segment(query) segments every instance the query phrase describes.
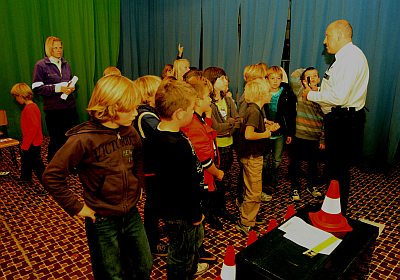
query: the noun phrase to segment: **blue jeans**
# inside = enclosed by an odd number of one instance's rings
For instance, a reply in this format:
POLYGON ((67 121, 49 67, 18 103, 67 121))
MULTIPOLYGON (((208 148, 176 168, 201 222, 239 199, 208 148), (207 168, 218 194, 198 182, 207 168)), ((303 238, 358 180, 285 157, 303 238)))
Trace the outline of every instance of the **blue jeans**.
POLYGON ((203 225, 195 226, 189 222, 184 220, 165 220, 165 228, 169 238, 169 242, 167 262, 167 280, 192 280, 197 269, 198 257, 198 251, 203 241, 204 233, 203 225))
POLYGON ((127 214, 122 216, 110 217, 104 217, 96 215, 96 221, 94 224, 91 219, 86 218, 86 231, 89 247, 92 264, 92 268, 95 279, 150 279, 150 275, 152 266, 152 257, 149 245, 142 221, 136 207, 135 207, 127 214))
POLYGON ((282 156, 283 152, 285 138, 286 137, 282 136, 281 137, 274 139, 270 139, 269 141, 269 145, 264 156, 264 162, 263 166, 264 178, 269 175, 272 185, 276 185, 277 183, 277 175, 279 166, 282 160, 282 156), (272 160, 272 165, 271 163, 272 160))

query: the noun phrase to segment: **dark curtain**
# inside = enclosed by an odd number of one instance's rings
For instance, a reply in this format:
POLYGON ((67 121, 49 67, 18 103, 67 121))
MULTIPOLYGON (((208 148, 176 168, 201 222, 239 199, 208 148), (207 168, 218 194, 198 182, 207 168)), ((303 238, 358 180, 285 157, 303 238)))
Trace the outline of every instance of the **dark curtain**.
POLYGON ((269 66, 276 65, 280 66, 281 62, 286 29, 289 5, 289 1, 273 0, 258 0, 254 1, 242 1, 241 8, 241 38, 239 62, 239 90, 240 96, 243 91, 243 71, 245 66, 261 62, 265 62, 269 66))
POLYGON ((121 0, 121 47, 119 61, 119 65, 125 75, 134 79, 145 74, 160 75, 165 63, 172 63, 176 57, 178 42, 185 47, 184 57, 190 60, 192 66, 204 69, 210 66, 222 67, 230 78, 230 88, 233 93, 242 92, 243 82, 243 69, 245 65, 261 61, 280 65, 284 40, 289 1, 273 0, 253 0, 249 1, 241 0, 185 0, 169 1, 163 0, 137 1, 121 0), (241 20, 241 30, 239 30, 239 20, 241 20))
MULTIPOLYGON (((0 41, 0 60, 4 66, 0 68, 0 108, 6 110, 9 123, 9 132, 11 136, 19 138, 20 134, 19 122, 21 109, 10 95, 10 89, 15 83, 24 82, 31 86, 33 68, 36 62, 45 56, 44 51, 44 43, 47 37, 52 35, 59 37, 63 40, 64 56, 70 63, 74 75, 79 77, 76 93, 78 110, 81 120, 87 120, 86 107, 95 82, 101 75, 104 68, 108 66, 117 64, 120 26, 119 27, 120 7, 119 1, 101 0, 82 1, 78 0, 33 0, 29 1, 21 0, 1 0, 0 5, 0 28, 2 37, 0 41)), ((42 107, 41 100, 36 97, 35 101, 42 107)), ((41 118, 44 120, 44 113, 41 118)))
POLYGON ((323 76, 329 62, 325 60, 323 42, 327 25, 337 19, 347 19, 353 26, 353 42, 363 50, 368 60, 370 71, 370 76, 366 106, 368 110, 364 141, 364 155, 368 166, 377 164, 384 165, 392 163, 399 144, 400 134, 400 113, 399 109, 400 101, 400 60, 397 54, 400 47, 400 19, 399 14, 400 2, 396 0, 328 0, 324 1, 312 0, 292 0, 291 37, 291 56, 290 67, 291 71, 301 67, 315 66, 323 76))
POLYGON ((184 57, 190 61, 192 66, 199 67, 201 24, 201 1, 193 0, 178 0, 174 1, 156 0, 141 0, 137 1, 121 0, 121 45, 119 61, 120 68, 125 75, 133 79, 148 74, 156 75, 160 76, 164 65, 168 63, 172 64, 177 55, 177 48, 179 43, 184 46, 184 57))
POLYGON ((217 1, 203 0, 202 2, 203 36, 202 59, 203 69, 211 66, 215 66, 223 68, 229 77, 230 82, 229 87, 234 95, 237 91, 237 75, 238 71, 239 43, 238 20, 239 14, 240 0, 225 0, 217 1))

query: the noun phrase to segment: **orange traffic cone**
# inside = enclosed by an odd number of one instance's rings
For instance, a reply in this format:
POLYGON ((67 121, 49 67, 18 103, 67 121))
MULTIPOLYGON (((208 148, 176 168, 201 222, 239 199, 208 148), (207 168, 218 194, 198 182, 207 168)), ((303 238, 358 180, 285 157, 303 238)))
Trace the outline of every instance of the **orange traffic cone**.
POLYGON ((288 207, 285 215, 284 218, 285 221, 289 220, 290 218, 296 214, 296 211, 293 205, 289 205, 288 207))
POLYGON ((257 239, 257 235, 256 231, 252 230, 251 230, 248 235, 247 243, 246 247, 250 245, 255 242, 258 238, 257 239))
POLYGON ((220 278, 218 279, 225 280, 235 280, 236 276, 236 272, 235 253, 234 248, 232 245, 228 245, 226 251, 223 265, 221 271, 220 278))
POLYGON ((339 184, 337 180, 332 180, 331 182, 320 211, 313 213, 310 212, 309 215, 311 221, 314 226, 331 233, 335 235, 339 235, 348 232, 352 231, 351 227, 348 223, 346 218, 341 214, 340 197, 339 184))

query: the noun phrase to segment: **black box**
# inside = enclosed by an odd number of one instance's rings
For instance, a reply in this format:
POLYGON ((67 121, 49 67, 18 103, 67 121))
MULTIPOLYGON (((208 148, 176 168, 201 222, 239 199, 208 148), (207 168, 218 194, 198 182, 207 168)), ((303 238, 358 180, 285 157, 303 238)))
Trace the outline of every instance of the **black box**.
MULTIPOLYGON (((378 235, 378 228, 374 226, 355 220, 347 219, 353 230, 345 235, 342 242, 338 246, 330 255, 318 254, 312 258, 302 253, 307 250, 282 236, 285 233, 277 228, 265 235, 261 237, 255 242, 237 254, 236 259, 237 280, 273 279, 365 279, 368 274, 369 263, 373 253, 375 241, 378 235)), ((303 212, 296 215, 309 223, 307 212, 303 212)))

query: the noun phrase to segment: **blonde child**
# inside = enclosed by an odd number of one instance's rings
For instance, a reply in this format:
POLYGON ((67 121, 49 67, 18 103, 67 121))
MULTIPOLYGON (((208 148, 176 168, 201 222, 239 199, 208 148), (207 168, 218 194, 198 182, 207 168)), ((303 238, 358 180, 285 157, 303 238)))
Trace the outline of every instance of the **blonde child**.
POLYGON ((103 76, 112 75, 122 75, 120 70, 117 67, 111 66, 107 67, 103 72, 103 76))
POLYGON ((147 75, 138 78, 134 82, 135 87, 137 88, 142 98, 142 104, 138 106, 138 116, 135 118, 134 125, 139 133, 143 144, 144 160, 145 183, 146 200, 144 208, 144 223, 152 254, 158 256, 167 256, 167 245, 161 242, 161 235, 159 227, 159 222, 160 218, 158 213, 154 195, 155 189, 154 151, 153 142, 156 131, 160 120, 155 110, 155 95, 161 82, 161 77, 151 75, 147 75))
POLYGON ((271 97, 269 84, 262 78, 258 78, 247 83, 244 90, 245 100, 248 105, 243 118, 243 123, 239 134, 238 153, 239 158, 243 167, 244 195, 244 200, 240 207, 240 219, 237 225, 237 229, 248 235, 251 228, 254 227, 257 221, 256 217, 260 207, 262 188, 262 179, 263 155, 267 146, 266 139, 271 136, 271 131, 278 129, 275 125, 268 128, 267 129, 262 110, 263 105, 270 101, 271 97))
POLYGON ((282 81, 283 75, 281 67, 277 66, 271 66, 267 71, 267 79, 270 85, 270 91, 272 95, 270 103, 265 105, 264 108, 265 115, 268 121, 278 123, 280 127, 279 130, 273 133, 270 139, 270 144, 264 158, 263 183, 267 185, 267 179, 269 176, 269 190, 267 190, 267 194, 272 194, 276 189, 278 182, 277 178, 279 168, 282 158, 283 151, 285 143, 290 144, 295 133, 296 127, 296 104, 297 100, 289 85, 282 81))
POLYGON ((173 68, 173 76, 178 80, 184 80, 183 76, 190 70, 190 64, 189 60, 185 59, 177 59, 174 61, 173 68))
POLYGON ((42 182, 42 176, 44 169, 44 165, 41 156, 41 145, 43 141, 41 115, 39 108, 33 101, 33 93, 30 87, 24 83, 16 83, 11 90, 11 94, 19 104, 24 105, 21 115, 21 128, 22 132, 21 155, 21 175, 18 181, 31 183, 32 179, 32 170, 34 173, 41 184, 42 182))
POLYGON ((138 134, 131 124, 137 114, 136 108, 141 101, 141 97, 131 80, 125 77, 116 75, 107 75, 98 81, 93 91, 87 110, 92 119, 73 128, 67 132, 68 140, 60 149, 47 167, 43 176, 44 185, 60 206, 71 216, 77 215, 85 217, 86 231, 89 247, 93 272, 95 279, 117 279, 128 278, 149 279, 152 265, 152 258, 146 234, 136 205, 140 197, 144 181, 143 170, 142 145, 138 134), (67 186, 66 179, 73 171, 78 173, 84 189, 83 193, 84 203, 80 201, 67 186))

